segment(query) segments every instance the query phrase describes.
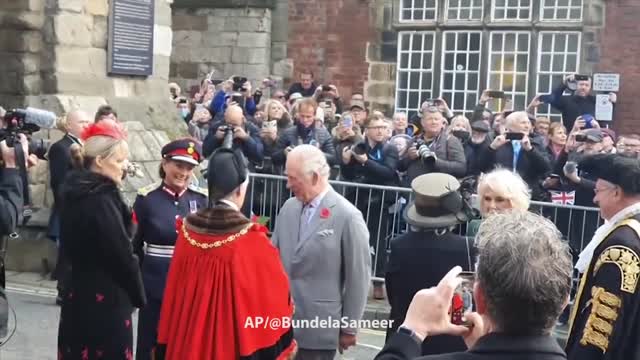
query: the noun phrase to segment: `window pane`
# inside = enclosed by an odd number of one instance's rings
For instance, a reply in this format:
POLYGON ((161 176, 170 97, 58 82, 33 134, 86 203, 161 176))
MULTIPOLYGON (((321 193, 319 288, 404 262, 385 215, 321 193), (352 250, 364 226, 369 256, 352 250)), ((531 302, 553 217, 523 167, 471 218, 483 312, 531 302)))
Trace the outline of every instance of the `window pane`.
MULTIPOLYGON (((539 34, 538 47, 540 50, 538 54, 538 62, 536 90, 537 94, 549 94, 554 87, 558 86, 567 75, 579 72, 579 46, 581 39, 581 34, 578 32, 542 32, 539 34)), ((548 106, 541 106, 537 111, 537 115, 542 116, 547 116, 555 120, 561 120, 561 114, 548 106)))
POLYGON ((434 48, 433 48, 435 32, 400 32, 401 41, 399 47, 401 61, 397 71, 396 98, 396 107, 397 111, 407 112, 410 116, 416 113, 422 101, 432 96, 433 58, 434 48))
POLYGON ((530 21, 531 3, 529 0, 510 0, 506 1, 502 0, 494 0, 493 13, 493 21, 530 21))
MULTIPOLYGON (((515 96, 526 99, 527 95, 527 78, 529 71, 529 58, 528 51, 516 51, 516 49, 528 49, 530 33, 519 33, 504 31, 497 31, 490 34, 490 38, 493 45, 489 57, 490 61, 489 68, 491 72, 488 81, 487 88, 494 90, 501 90, 505 92, 506 97, 511 99, 515 102, 515 96), (503 37, 506 39, 504 48, 497 48, 494 43, 503 37), (516 38, 518 43, 516 48, 516 38)), ((490 102, 489 105, 492 111, 498 111, 500 104, 497 102, 490 102)), ((525 108, 526 104, 521 106, 514 103, 514 108, 525 108)))
POLYGON ((447 20, 482 20, 483 13, 484 7, 483 0, 448 0, 448 5, 447 20))
POLYGON ((476 31, 469 32, 465 31, 452 31, 442 33, 446 40, 443 43, 442 53, 444 53, 444 61, 443 68, 448 69, 441 74, 441 85, 440 94, 450 93, 452 99, 448 102, 452 111, 467 112, 472 111, 478 96, 480 66, 479 65, 480 59, 479 48, 481 48, 481 33, 476 31), (472 107, 467 106, 472 103, 472 107))
POLYGON ((582 16, 583 0, 546 0, 541 4, 540 11, 540 17, 542 21, 582 21, 582 16))
POLYGON ((405 0, 401 2, 401 21, 434 21, 436 18, 436 14, 437 8, 435 0, 405 0))

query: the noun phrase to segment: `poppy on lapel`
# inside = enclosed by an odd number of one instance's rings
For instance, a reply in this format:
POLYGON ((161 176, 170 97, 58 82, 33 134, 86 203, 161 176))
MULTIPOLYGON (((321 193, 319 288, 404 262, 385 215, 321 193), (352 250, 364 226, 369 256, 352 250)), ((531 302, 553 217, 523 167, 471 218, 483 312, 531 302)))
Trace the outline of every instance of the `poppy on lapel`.
POLYGON ((322 208, 320 212, 320 216, 322 219, 326 219, 329 218, 330 214, 330 212, 328 208, 322 208))

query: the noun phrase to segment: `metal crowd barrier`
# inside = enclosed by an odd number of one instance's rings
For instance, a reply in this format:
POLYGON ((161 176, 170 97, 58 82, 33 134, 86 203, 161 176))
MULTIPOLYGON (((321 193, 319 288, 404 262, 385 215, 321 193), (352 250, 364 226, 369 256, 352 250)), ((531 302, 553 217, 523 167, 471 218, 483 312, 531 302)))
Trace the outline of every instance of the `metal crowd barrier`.
MULTIPOLYGON (((384 269, 391 239, 408 231, 408 226, 404 220, 402 213, 405 207, 413 200, 411 189, 407 188, 355 183, 331 180, 330 182, 334 189, 358 207, 362 213, 370 231, 370 246, 374 279, 380 279, 384 277, 384 269)), ((587 245, 597 228, 604 221, 600 218, 598 208, 556 204, 544 202, 532 202, 530 210, 542 215, 554 222, 572 249, 575 262, 580 251, 587 245)), ((268 227, 272 232, 276 222, 279 210, 286 200, 292 196, 291 192, 286 188, 286 177, 277 175, 251 173, 248 195, 252 209, 255 215, 269 218, 268 227)), ((465 236, 468 223, 459 225, 454 231, 465 236)))

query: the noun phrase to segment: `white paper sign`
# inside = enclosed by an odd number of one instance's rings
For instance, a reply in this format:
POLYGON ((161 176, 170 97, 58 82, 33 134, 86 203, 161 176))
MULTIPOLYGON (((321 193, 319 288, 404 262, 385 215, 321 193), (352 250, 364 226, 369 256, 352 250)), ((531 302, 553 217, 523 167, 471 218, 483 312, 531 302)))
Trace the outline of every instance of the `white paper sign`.
POLYGON ((596 73, 593 77, 593 87, 592 85, 594 91, 611 92, 619 92, 620 74, 616 73, 596 73))
POLYGON ((613 118, 613 104, 610 102, 608 94, 596 94, 596 99, 595 118, 600 121, 611 121, 613 118))

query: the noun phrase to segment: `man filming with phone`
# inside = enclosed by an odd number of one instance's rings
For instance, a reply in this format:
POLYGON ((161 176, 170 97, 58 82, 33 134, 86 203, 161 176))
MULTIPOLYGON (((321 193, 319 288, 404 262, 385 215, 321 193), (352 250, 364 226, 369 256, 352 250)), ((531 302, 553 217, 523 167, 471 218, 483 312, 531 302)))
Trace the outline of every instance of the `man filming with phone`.
POLYGON ((532 193, 532 199, 537 200, 545 200, 546 194, 541 185, 544 175, 551 171, 551 165, 549 159, 546 157, 543 146, 537 142, 533 142, 530 137, 532 125, 528 115, 523 111, 511 113, 506 119, 506 133, 496 136, 490 145, 488 150, 481 152, 479 157, 480 167, 484 169, 492 169, 499 167, 510 169, 519 174, 531 189, 532 193))
MULTIPOLYGON (((573 74, 566 77, 563 82, 548 95, 544 95, 539 98, 541 102, 549 104, 562 113, 563 123, 567 129, 573 128, 576 118, 584 114, 588 114, 595 115, 596 96, 591 94, 592 84, 591 77, 587 75, 573 74), (568 90, 574 93, 568 96, 563 95, 563 93, 568 90)), ((618 96, 614 93, 609 93, 609 101, 615 105, 618 96)))
POLYGON ((566 243, 553 223, 541 216, 527 211, 517 210, 509 212, 495 214, 484 220, 476 237, 477 257, 473 282, 473 312, 465 313, 463 318, 472 325, 455 325, 449 310, 454 304, 455 295, 462 282, 461 267, 457 266, 450 270, 436 286, 418 291, 411 302, 402 325, 375 359, 380 360, 434 360, 479 359, 506 360, 525 359, 548 360, 566 360, 567 356, 552 334, 560 314, 569 302, 572 273, 572 262, 566 243), (437 335, 461 336, 469 349, 465 352, 461 352, 419 357, 423 341, 429 342, 437 335))

